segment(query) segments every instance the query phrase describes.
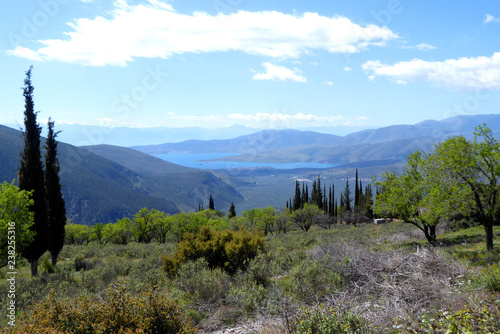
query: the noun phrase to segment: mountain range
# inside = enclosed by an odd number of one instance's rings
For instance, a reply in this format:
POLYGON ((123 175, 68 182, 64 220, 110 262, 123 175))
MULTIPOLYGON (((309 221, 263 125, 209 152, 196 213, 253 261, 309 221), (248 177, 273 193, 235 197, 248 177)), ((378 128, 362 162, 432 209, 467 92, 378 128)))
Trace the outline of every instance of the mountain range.
POLYGON ((494 134, 500 133, 500 115, 462 115, 440 121, 429 120, 413 125, 395 125, 377 129, 359 131, 345 136, 339 136, 308 131, 290 130, 264 130, 253 134, 240 136, 233 139, 219 140, 190 140, 177 143, 167 143, 156 145, 136 146, 132 148, 150 154, 183 153, 208 153, 212 152, 233 153, 238 155, 218 159, 232 161, 277 162, 313 162, 339 164, 370 161, 403 160, 415 149, 426 151, 431 149, 434 143, 439 142, 447 137, 460 134, 469 137, 473 136, 474 128, 485 123, 491 128, 494 134))
MULTIPOLYGON (((181 142, 141 146, 131 148, 108 145, 73 146, 65 143, 59 143, 59 159, 61 166, 61 179, 68 215, 72 222, 89 224, 113 222, 124 217, 130 217, 142 207, 154 208, 170 213, 196 210, 200 204, 207 208, 209 196, 212 195, 218 209, 226 211, 232 201, 236 203, 238 213, 245 209, 270 205, 282 207, 293 193, 294 179, 312 180, 319 174, 327 182, 338 183, 335 189, 340 189, 346 178, 353 177, 355 167, 366 180, 386 170, 398 170, 410 152, 416 150, 429 151, 435 143, 454 135, 463 135, 471 139, 475 127, 485 123, 498 139, 500 132, 500 115, 462 115, 440 121, 426 121, 413 125, 395 125, 383 128, 360 131, 344 136, 297 130, 265 130, 228 139, 206 140, 189 140, 181 142), (238 154, 220 159, 225 160, 264 162, 317 162, 338 165, 332 168, 316 169, 279 170, 268 168, 253 168, 234 170, 202 170, 175 165, 152 155, 172 152, 197 153, 224 152, 238 154)), ((20 152, 23 146, 23 137, 20 131, 0 125, 0 181, 10 182, 16 178, 20 152)), ((141 143, 140 139, 131 137, 130 142, 141 143)), ((154 137, 155 130, 149 135, 154 137)))

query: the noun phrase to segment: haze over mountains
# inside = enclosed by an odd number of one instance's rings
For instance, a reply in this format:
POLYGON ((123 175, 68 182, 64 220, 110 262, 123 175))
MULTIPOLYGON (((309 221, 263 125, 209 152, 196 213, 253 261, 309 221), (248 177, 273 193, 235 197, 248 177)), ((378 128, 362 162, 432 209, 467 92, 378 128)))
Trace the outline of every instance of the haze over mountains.
MULTIPOLYGON (((210 194, 214 197, 217 209, 226 211, 232 201, 236 204, 237 212, 250 208, 268 206, 282 207, 292 194, 295 179, 314 179, 319 173, 326 183, 338 183, 340 189, 346 178, 353 177, 355 168, 359 168, 361 176, 368 180, 386 170, 397 170, 405 160, 409 153, 417 149, 425 151, 432 148, 433 144, 450 136, 461 134, 472 138, 475 126, 485 123, 491 128, 496 138, 500 138, 500 115, 490 115, 463 115, 439 121, 426 121, 413 125, 396 125, 378 129, 366 130, 343 136, 296 130, 267 130, 236 136, 231 139, 205 140, 191 140, 130 148, 108 145, 94 145, 78 147, 63 143, 59 144, 59 159, 61 166, 61 179, 69 218, 75 223, 93 224, 113 222, 124 217, 130 217, 142 207, 154 208, 171 213, 196 210, 200 204, 207 207, 210 194), (189 168, 173 164, 150 155, 174 152, 200 153, 223 152, 238 154, 221 160, 268 162, 313 162, 336 164, 335 168, 282 170, 267 168, 252 168, 214 171, 189 168)), ((23 145, 21 132, 5 126, 0 126, 0 181, 10 182, 17 177, 19 154, 23 145)), ((158 136, 156 127, 148 136, 143 137, 144 128, 133 136, 134 129, 120 129, 130 136, 130 142, 139 143, 143 140, 158 140, 167 136, 158 136)))

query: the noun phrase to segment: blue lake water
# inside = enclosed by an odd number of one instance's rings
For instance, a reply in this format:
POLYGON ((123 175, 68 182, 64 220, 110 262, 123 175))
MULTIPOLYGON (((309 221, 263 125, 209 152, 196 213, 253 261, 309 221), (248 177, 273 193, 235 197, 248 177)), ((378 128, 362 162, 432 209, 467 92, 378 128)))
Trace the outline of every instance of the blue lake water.
POLYGON ((233 153, 170 153, 166 154, 155 154, 155 156, 163 160, 183 166, 201 169, 229 169, 255 167, 269 167, 277 169, 313 168, 329 168, 337 166, 333 164, 311 163, 304 162, 290 163, 267 163, 247 162, 225 161, 203 161, 205 160, 223 158, 238 155, 233 153))

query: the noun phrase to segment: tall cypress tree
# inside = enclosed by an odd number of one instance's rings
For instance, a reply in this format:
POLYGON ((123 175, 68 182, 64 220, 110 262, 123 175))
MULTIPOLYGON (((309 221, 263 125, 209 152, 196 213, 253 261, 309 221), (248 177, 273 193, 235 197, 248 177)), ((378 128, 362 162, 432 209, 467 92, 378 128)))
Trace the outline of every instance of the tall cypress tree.
POLYGON ((348 179, 346 179, 346 186, 343 195, 345 210, 346 211, 350 211, 352 210, 351 203, 352 202, 351 193, 349 186, 348 179))
POLYGON ((300 185, 298 180, 296 180, 295 195, 293 201, 293 209, 294 211, 300 209, 301 207, 301 198, 300 185))
POLYGON ((212 196, 210 193, 209 204, 209 209, 211 210, 215 210, 214 201, 212 196))
POLYGON ((356 167, 355 180, 355 192, 354 197, 355 195, 354 202, 354 211, 358 211, 359 209, 359 193, 358 176, 358 170, 356 167))
POLYGON ((32 276, 38 276, 38 260, 43 253, 47 250, 48 244, 48 225, 44 181, 44 174, 41 160, 40 141, 41 128, 38 124, 36 118, 37 115, 34 110, 33 94, 34 88, 31 82, 31 76, 32 66, 26 73, 23 92, 25 100, 24 123, 25 127, 24 136, 24 149, 20 156, 20 167, 18 172, 19 182, 19 189, 33 192, 32 196, 34 203, 30 209, 34 214, 34 223, 31 228, 36 234, 31 244, 23 250, 21 255, 29 261, 31 265, 31 272, 32 276))
POLYGON ((320 175, 318 173, 317 184, 317 204, 320 209, 323 209, 323 196, 322 192, 321 187, 320 175))
POLYGON ((228 218, 230 218, 230 219, 236 216, 236 214, 235 207, 233 202, 231 202, 231 203, 228 214, 228 218))
POLYGON ((56 265, 58 256, 64 245, 65 233, 66 217, 65 202, 62 195, 59 173, 60 168, 57 156, 57 143, 56 138, 59 132, 54 132, 54 124, 49 117, 48 128, 48 136, 46 142, 45 169, 45 183, 47 207, 47 213, 49 225, 49 239, 48 250, 50 251, 53 265, 56 265))

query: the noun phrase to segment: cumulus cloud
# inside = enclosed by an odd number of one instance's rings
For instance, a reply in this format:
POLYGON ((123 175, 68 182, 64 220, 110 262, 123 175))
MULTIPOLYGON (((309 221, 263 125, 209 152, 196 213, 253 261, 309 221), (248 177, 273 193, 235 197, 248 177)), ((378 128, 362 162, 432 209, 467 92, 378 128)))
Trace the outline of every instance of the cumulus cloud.
POLYGON ((500 19, 499 18, 495 18, 495 17, 489 14, 487 14, 483 22, 485 24, 492 23, 496 23, 500 22, 500 19))
POLYGON ((325 85, 332 86, 333 84, 333 82, 331 81, 324 81, 323 84, 325 85))
POLYGON ((353 69, 347 66, 345 66, 344 69, 344 71, 348 72, 353 70, 353 69))
MULTIPOLYGON (((70 31, 64 33, 67 38, 37 41, 44 46, 32 50, 31 55, 47 61, 60 61, 95 66, 114 65, 123 66, 137 58, 167 58, 175 54, 212 52, 240 51, 248 54, 278 58, 296 58, 303 54, 308 54, 315 50, 325 50, 332 53, 354 53, 364 51, 371 45, 382 45, 399 36, 386 27, 380 27, 373 24, 359 25, 342 16, 328 17, 308 12, 301 15, 294 15, 273 11, 251 12, 241 10, 236 13, 212 15, 204 12, 196 12, 190 15, 183 14, 175 11, 172 6, 159 0, 151 0, 147 3, 133 5, 123 0, 116 0, 110 17, 80 18, 68 23, 70 31)), ((25 57, 28 53, 11 52, 16 56, 25 57)))
POLYGON ((495 90, 500 90, 500 52, 496 52, 490 57, 481 56, 477 57, 450 59, 443 61, 427 61, 416 59, 396 63, 392 65, 383 64, 379 61, 367 61, 362 67, 365 72, 371 76, 383 76, 388 77, 401 84, 412 82, 429 82, 437 85, 459 90, 469 90, 485 88, 495 90))
POLYGON ((305 82, 308 80, 298 73, 302 72, 298 69, 290 69, 283 66, 278 66, 267 62, 262 64, 266 69, 266 73, 258 73, 253 76, 253 80, 263 80, 286 81, 301 82, 305 82))

